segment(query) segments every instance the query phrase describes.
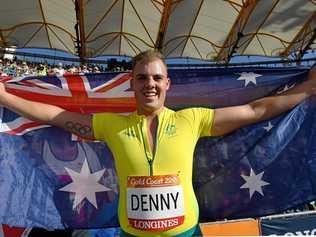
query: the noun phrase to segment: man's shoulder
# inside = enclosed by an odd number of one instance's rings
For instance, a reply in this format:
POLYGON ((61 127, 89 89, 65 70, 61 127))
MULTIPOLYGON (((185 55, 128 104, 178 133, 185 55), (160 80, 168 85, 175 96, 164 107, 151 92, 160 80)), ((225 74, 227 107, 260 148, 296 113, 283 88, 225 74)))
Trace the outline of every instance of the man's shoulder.
POLYGON ((134 113, 121 113, 107 112, 103 112, 101 113, 94 113, 93 115, 94 119, 105 119, 109 120, 114 119, 114 120, 119 119, 129 119, 133 117, 134 115, 134 113))
POLYGON ((95 134, 96 138, 101 138, 101 134, 110 134, 119 130, 127 124, 130 124, 133 119, 130 119, 132 115, 128 114, 123 114, 108 112, 104 112, 106 113, 97 113, 93 114, 93 127, 95 134))
POLYGON ((177 114, 191 114, 204 112, 213 111, 213 109, 205 107, 188 107, 190 108, 185 108, 175 111, 177 114))
POLYGON ((198 123, 206 119, 207 121, 208 119, 212 120, 214 116, 214 110, 210 108, 202 107, 192 107, 190 108, 186 108, 179 110, 175 112, 175 116, 178 118, 182 118, 188 120, 192 122, 198 122, 198 123))

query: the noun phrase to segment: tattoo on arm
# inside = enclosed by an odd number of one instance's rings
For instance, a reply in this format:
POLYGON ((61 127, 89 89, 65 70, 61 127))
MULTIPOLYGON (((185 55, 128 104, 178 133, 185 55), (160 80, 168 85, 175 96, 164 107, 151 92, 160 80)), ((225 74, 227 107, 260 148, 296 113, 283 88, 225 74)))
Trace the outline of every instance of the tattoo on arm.
POLYGON ((65 124, 66 129, 72 132, 81 136, 84 136, 91 135, 91 128, 90 126, 81 124, 77 122, 67 121, 65 124))

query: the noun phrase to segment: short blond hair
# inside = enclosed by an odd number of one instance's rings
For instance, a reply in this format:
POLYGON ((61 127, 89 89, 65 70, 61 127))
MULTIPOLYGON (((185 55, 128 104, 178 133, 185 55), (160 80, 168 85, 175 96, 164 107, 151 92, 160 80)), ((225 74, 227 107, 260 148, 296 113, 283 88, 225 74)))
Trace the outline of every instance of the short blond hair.
POLYGON ((143 52, 142 52, 137 55, 133 57, 132 62, 132 69, 133 71, 137 63, 142 62, 150 62, 154 61, 158 59, 159 60, 165 65, 165 66, 167 70, 167 67, 164 56, 158 51, 152 50, 147 50, 143 52))

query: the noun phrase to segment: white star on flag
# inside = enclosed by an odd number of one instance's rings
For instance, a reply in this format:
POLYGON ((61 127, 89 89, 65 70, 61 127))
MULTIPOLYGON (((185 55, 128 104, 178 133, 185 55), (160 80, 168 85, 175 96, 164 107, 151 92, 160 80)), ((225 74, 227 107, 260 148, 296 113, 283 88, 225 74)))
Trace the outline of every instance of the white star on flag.
POLYGON ((94 173, 91 173, 88 164, 87 159, 85 159, 84 163, 81 169, 80 173, 65 167, 66 170, 70 176, 73 182, 60 189, 60 191, 71 192, 75 193, 75 199, 73 205, 74 210, 78 204, 86 198, 95 208, 97 208, 96 197, 96 192, 104 192, 112 189, 106 187, 98 182, 104 173, 105 169, 103 169, 94 173))
POLYGON ((251 176, 241 175, 242 177, 246 182, 239 188, 247 188, 249 189, 250 199, 251 199, 255 191, 256 192, 257 192, 264 196, 262 189, 262 186, 268 185, 270 184, 262 180, 262 175, 263 177, 264 172, 262 172, 259 174, 257 176, 251 168, 250 175, 251 176))
POLYGON ((268 133, 273 127, 273 126, 271 122, 268 122, 268 125, 263 127, 263 129, 265 129, 268 133))
POLYGON ((237 73, 241 76, 236 80, 243 80, 245 81, 245 85, 244 85, 245 87, 251 82, 255 84, 256 85, 257 83, 256 78, 262 76, 261 74, 257 74, 252 72, 244 72, 240 73, 237 73))

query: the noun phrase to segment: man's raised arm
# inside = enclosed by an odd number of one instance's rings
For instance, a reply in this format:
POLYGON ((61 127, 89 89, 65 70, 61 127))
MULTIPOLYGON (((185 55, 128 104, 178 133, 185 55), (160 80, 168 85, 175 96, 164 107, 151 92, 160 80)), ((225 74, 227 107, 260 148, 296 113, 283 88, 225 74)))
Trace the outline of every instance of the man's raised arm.
POLYGON ((250 124, 269 119, 291 109, 304 100, 310 96, 316 94, 316 67, 314 66, 309 72, 308 76, 308 80, 283 93, 279 95, 266 97, 259 99, 244 105, 215 109, 214 122, 210 133, 214 136, 219 136, 227 134, 237 129, 250 124))
POLYGON ((32 120, 41 122, 45 124, 48 124, 62 128, 81 137, 88 139, 93 139, 92 120, 92 115, 78 113, 67 111, 59 107, 47 104, 26 100, 22 98, 6 92, 5 88, 3 83, 0 83, 0 105, 1 105, 17 113, 22 116, 32 120))

